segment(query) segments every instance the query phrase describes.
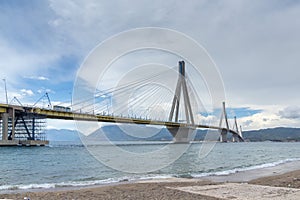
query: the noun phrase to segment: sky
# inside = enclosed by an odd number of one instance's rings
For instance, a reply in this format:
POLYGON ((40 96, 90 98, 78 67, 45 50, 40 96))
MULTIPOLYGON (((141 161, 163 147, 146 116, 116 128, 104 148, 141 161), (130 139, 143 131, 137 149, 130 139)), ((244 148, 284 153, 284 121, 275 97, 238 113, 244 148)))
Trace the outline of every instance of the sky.
MULTIPOLYGON (((27 1, 17 0, 0 0, 0 79, 6 79, 9 101, 15 96, 24 104, 32 104, 48 91, 52 104, 63 102, 67 104, 71 101, 73 87, 78 69, 91 50, 100 43, 111 36, 130 29, 145 27, 158 27, 171 29, 182 32, 192 38, 204 47, 216 64, 222 76, 226 92, 226 100, 229 118, 237 115, 239 124, 246 130, 277 127, 300 127, 300 12, 300 2, 293 0, 247 0, 243 1, 233 0, 219 0, 213 1, 207 0, 175 1, 167 0, 163 1, 127 0, 122 1, 74 0, 31 0, 27 1)), ((52 120, 48 120, 48 128, 74 128, 74 123, 52 120)), ((0 85, 0 102, 5 102, 4 80, 0 85)))

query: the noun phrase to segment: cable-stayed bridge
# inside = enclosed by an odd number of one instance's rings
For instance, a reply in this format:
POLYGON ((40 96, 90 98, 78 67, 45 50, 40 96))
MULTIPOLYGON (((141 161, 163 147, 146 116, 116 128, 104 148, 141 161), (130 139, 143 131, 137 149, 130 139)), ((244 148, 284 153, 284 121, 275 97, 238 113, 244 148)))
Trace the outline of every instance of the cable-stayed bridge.
POLYGON ((1 136, 0 145, 45 145, 49 143, 44 136, 44 130, 47 118, 51 119, 66 120, 91 121, 115 123, 137 124, 150 125, 165 126, 173 136, 175 142, 188 142, 192 140, 195 135, 196 129, 213 129, 220 132, 220 142, 227 142, 227 134, 231 133, 234 142, 244 142, 241 131, 238 127, 235 117, 232 130, 229 124, 224 101, 221 110, 221 116, 219 125, 211 125, 203 124, 198 119, 200 114, 199 107, 203 106, 197 96, 196 91, 187 74, 184 61, 180 61, 179 63, 176 80, 171 80, 171 84, 175 83, 176 87, 173 90, 169 88, 163 88, 156 80, 162 81, 167 80, 166 75, 169 71, 154 73, 147 77, 127 82, 119 86, 100 91, 96 91, 92 99, 83 95, 78 98, 74 98, 72 105, 67 106, 60 104, 52 106, 50 99, 47 93, 34 104, 25 106, 15 97, 10 104, 0 104, 1 124, 1 136), (221 125, 225 122, 225 126, 221 125))

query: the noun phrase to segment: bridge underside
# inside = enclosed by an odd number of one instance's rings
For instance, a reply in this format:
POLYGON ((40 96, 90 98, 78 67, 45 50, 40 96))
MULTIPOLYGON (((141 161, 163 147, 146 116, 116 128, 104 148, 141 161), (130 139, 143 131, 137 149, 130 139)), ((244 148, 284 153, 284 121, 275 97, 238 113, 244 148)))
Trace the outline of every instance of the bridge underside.
POLYGON ((187 143, 194 140, 195 136, 196 136, 196 132, 197 132, 195 127, 167 127, 167 128, 172 135, 173 137, 173 141, 176 143, 187 143))
MULTIPOLYGON (((197 131, 197 128, 195 127, 173 127, 167 126, 168 131, 172 134, 173 138, 173 141, 176 143, 188 143, 192 141, 194 141, 197 131)), ((231 134, 232 136, 232 142, 244 142, 243 138, 238 135, 237 133, 230 131, 229 131, 226 129, 220 129, 222 130, 218 130, 220 134, 220 142, 228 142, 228 134, 231 134)))
POLYGON ((235 132, 231 130, 228 131, 228 130, 224 128, 224 129, 219 130, 220 136, 220 142, 226 142, 224 143, 228 142, 228 134, 231 134, 232 138, 232 142, 244 142, 244 139, 237 133, 239 132, 235 132))

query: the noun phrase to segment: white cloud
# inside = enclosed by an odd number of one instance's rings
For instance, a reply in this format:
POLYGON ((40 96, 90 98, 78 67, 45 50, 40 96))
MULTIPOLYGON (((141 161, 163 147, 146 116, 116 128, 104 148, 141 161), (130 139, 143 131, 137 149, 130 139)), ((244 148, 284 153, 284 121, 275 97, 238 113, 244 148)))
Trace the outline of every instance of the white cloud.
POLYGON ((47 119, 47 129, 63 129, 76 130, 76 126, 74 121, 68 120, 61 120, 47 119))
POLYGON ((279 113, 278 113, 280 117, 290 119, 300 119, 300 107, 298 106, 289 106, 285 108, 284 109, 279 111, 279 113))
POLYGON ((48 88, 41 88, 37 90, 37 93, 41 94, 48 93, 49 94, 50 93, 55 94, 55 91, 52 90, 48 88))
POLYGON ((281 126, 282 127, 300 127, 300 118, 284 118, 278 114, 281 110, 283 110, 284 106, 275 105, 272 105, 268 106, 256 106, 256 108, 262 109, 262 112, 258 113, 255 114, 250 116, 239 118, 238 121, 242 126, 244 130, 250 130, 268 128, 281 126))
POLYGON ((29 77, 23 77, 26 78, 36 80, 38 80, 45 81, 50 79, 44 76, 31 76, 29 77))
POLYGON ((49 78, 42 76, 37 77, 38 80, 49 80, 49 78))
MULTIPOLYGON (((109 37, 122 31, 132 28, 147 26, 155 26, 169 28, 184 32, 205 46, 219 67, 222 74, 227 91, 227 98, 232 107, 243 107, 248 104, 252 104, 250 108, 258 107, 264 111, 249 117, 245 117, 240 120, 247 128, 251 129, 279 125, 299 126, 297 109, 293 109, 287 106, 299 104, 300 95, 299 90, 300 81, 299 77, 300 27, 300 4, 296 1, 236 1, 232 0, 224 1, 187 1, 183 5, 182 1, 152 1, 150 5, 148 1, 102 1, 92 0, 87 2, 78 0, 68 1, 60 1, 50 0, 37 3, 32 3, 30 13, 24 7, 20 6, 16 8, 3 7, 0 14, 0 26, 5 28, 0 34, 0 77, 6 77, 11 83, 9 90, 9 96, 15 96, 22 98, 18 92, 20 86, 30 88, 22 82, 20 75, 40 80, 51 80, 54 75, 56 82, 73 80, 72 72, 76 71, 80 63, 73 64, 66 73, 62 73, 68 63, 61 64, 69 56, 73 56, 79 62, 100 42, 109 37), (278 105, 272 110, 268 109, 270 104, 278 105)), ((22 95, 33 96, 33 89, 23 89, 22 95)), ((4 100, 4 95, 0 95, 0 101, 4 100)), ((0 84, 0 90, 4 91, 2 84, 0 84)), ((205 122, 210 119, 200 118, 205 122)))
POLYGON ((211 125, 218 126, 219 124, 220 118, 216 116, 213 115, 203 116, 199 114, 197 116, 196 114, 195 121, 196 122, 197 122, 203 125, 211 125))
POLYGON ((32 90, 28 89, 21 89, 20 91, 22 96, 33 96, 34 94, 32 90))
POLYGON ((34 52, 32 49, 28 49, 28 51, 24 52, 17 47, 13 47, 6 41, 4 42, 5 38, 1 38, 1 33, 0 35, 0 59, 1 57, 0 66, 1 70, 0 73, 0 77, 7 77, 7 79, 14 82, 18 82, 20 81, 18 76, 21 74, 24 76, 28 76, 29 73, 35 72, 39 70, 43 66, 48 66, 49 64, 54 62, 57 58, 56 56, 52 55, 39 54, 39 52, 34 52))
POLYGON ((88 49, 93 47, 100 41, 120 31, 139 26, 159 26, 176 29, 188 34, 206 46, 218 65, 223 75, 230 100, 238 104, 250 102, 264 104, 271 101, 276 104, 289 103, 294 103, 296 98, 300 98, 294 91, 300 83, 297 74, 299 62, 298 56, 299 48, 294 42, 299 40, 300 30, 299 20, 295 20, 299 17, 300 6, 296 3, 291 5, 278 1, 271 2, 253 1, 219 1, 212 3, 208 1, 194 1, 186 2, 183 6, 179 1, 171 2, 153 1, 150 6, 143 1, 119 2, 116 6, 112 2, 99 4, 95 1, 84 2, 78 1, 67 2, 63 1, 50 1, 50 6, 56 14, 56 18, 53 20, 54 26, 64 36, 68 35, 68 39, 80 49, 88 49), (278 87, 285 95, 278 95, 278 87), (265 77, 273 77, 271 80, 265 77), (289 96, 288 100, 283 96, 289 96), (270 94, 264 97, 266 93, 270 94))

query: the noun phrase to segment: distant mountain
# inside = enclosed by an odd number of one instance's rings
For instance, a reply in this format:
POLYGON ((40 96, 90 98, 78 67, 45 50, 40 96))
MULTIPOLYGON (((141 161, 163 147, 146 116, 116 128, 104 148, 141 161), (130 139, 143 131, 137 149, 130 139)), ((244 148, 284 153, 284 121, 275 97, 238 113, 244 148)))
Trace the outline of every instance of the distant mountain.
POLYGON ((105 126, 100 129, 99 129, 87 137, 92 138, 99 140, 106 140, 103 138, 107 137, 106 138, 112 141, 139 141, 143 140, 148 141, 169 141, 173 139, 171 134, 166 130, 168 129, 162 128, 162 129, 149 126, 141 125, 109 125, 110 126, 105 126))
POLYGON ((291 128, 277 127, 279 128, 261 129, 262 130, 247 131, 243 132, 243 137, 247 140, 249 140, 253 142, 258 141, 300 141, 300 128, 291 128))
POLYGON ((48 129, 50 130, 46 130, 47 140, 52 141, 80 141, 79 135, 77 131, 76 130, 60 129, 48 129))
MULTIPOLYGON (((94 139, 98 141, 105 141, 106 138, 112 141, 142 141, 140 140, 149 141, 172 141, 173 138, 169 131, 165 128, 158 128, 150 126, 140 125, 139 126, 133 125, 126 125, 112 125, 104 126, 96 131, 89 135, 89 139, 94 139)), ((77 131, 75 130, 59 129, 61 130, 54 129, 50 129, 46 131, 48 141, 80 141, 80 137, 77 131)), ((206 134, 206 130, 198 130, 196 135, 195 140, 203 140, 206 134)))
MULTIPOLYGON (((174 140, 172 136, 166 128, 158 128, 150 126, 140 125, 139 126, 133 125, 109 125, 101 128, 89 135, 89 139, 93 139, 98 141, 102 141, 106 140, 106 138, 112 141, 142 141, 140 140, 149 141, 169 141, 174 140)), ((243 136, 245 140, 253 142, 260 141, 300 141, 300 128, 287 128, 279 127, 278 128, 255 130, 256 131, 247 131, 243 132, 243 136)), ((60 129, 62 130, 51 129, 46 131, 47 135, 47 139, 51 141, 80 141, 80 138, 78 132, 74 130, 60 129)), ((204 140, 207 133, 207 130, 197 130, 197 133, 195 137, 195 141, 204 140)), ((228 140, 231 140, 231 134, 228 134, 228 140)), ((218 133, 215 130, 214 133, 218 133)))

